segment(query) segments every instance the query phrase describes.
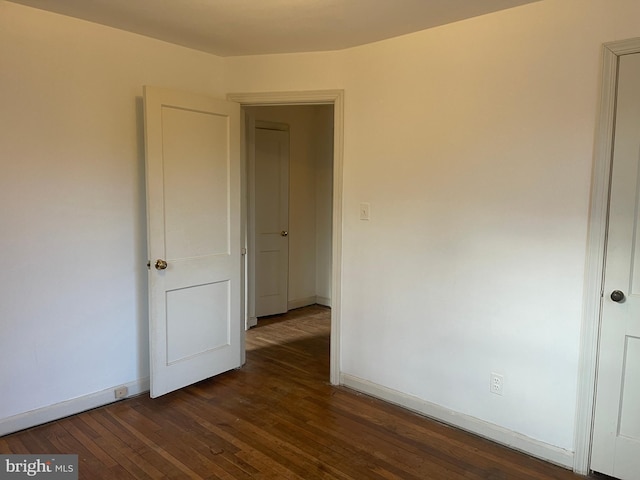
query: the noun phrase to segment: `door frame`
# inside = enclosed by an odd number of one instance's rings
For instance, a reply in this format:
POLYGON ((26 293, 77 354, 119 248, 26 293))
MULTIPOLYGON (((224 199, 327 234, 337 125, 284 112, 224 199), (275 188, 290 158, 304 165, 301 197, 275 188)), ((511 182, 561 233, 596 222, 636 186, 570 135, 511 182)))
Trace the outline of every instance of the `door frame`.
POLYGON ((640 53, 640 37, 603 44, 602 63, 601 92, 594 152, 589 223, 586 254, 582 325, 581 331, 574 441, 574 472, 581 474, 589 473, 593 427, 593 419, 595 412, 595 400, 599 346, 599 334, 601 319, 601 302, 603 294, 610 188, 610 182, 613 148, 613 141, 618 75, 618 61, 620 56, 629 54, 640 53))
MULTIPOLYGON (((315 91, 265 92, 247 93, 231 93, 227 95, 227 100, 240 103, 241 107, 247 106, 322 105, 332 104, 334 108, 333 126, 334 128, 333 163, 332 241, 332 279, 330 357, 330 382, 334 385, 340 384, 340 336, 341 302, 342 253, 343 181, 344 108, 344 90, 318 90, 315 91)), ((243 224, 241 233, 244 245, 246 246, 247 233, 246 229, 247 221, 246 188, 247 171, 246 156, 243 137, 242 144, 242 184, 245 189, 243 193, 242 220, 243 224)), ((241 131, 244 135, 245 129, 245 117, 243 112, 241 131)), ((245 279, 243 283, 246 289, 247 284, 245 279)))

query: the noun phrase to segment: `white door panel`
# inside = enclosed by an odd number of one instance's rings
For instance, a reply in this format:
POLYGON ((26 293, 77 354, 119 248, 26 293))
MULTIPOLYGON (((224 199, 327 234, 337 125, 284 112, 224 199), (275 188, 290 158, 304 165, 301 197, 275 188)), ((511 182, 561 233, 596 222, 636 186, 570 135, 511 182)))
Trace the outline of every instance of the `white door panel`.
POLYGON ((289 131, 265 127, 266 123, 262 121, 255 130, 255 156, 253 170, 255 181, 254 193, 255 199, 254 207, 255 253, 255 313, 257 317, 287 312, 288 304, 288 270, 289 238, 288 226, 289 204, 289 131))
POLYGON ((227 134, 228 117, 210 113, 196 112, 169 107, 162 107, 162 135, 165 214, 166 256, 173 259, 222 254, 229 255, 229 176, 227 134))
POLYGON ((640 54, 622 56, 620 60, 610 201, 601 331, 598 364, 597 389, 591 464, 591 469, 625 480, 638 479, 640 474, 640 257, 640 224, 639 220, 640 204, 640 54), (610 295, 616 290, 623 291, 625 299, 617 303, 610 295))
POLYGON ((241 299, 239 109, 237 104, 192 94, 151 87, 144 87, 145 112, 148 236, 151 267, 149 272, 151 396, 155 397, 239 366, 241 362, 241 299), (154 269, 156 259, 166 260, 167 266, 164 270, 154 269))

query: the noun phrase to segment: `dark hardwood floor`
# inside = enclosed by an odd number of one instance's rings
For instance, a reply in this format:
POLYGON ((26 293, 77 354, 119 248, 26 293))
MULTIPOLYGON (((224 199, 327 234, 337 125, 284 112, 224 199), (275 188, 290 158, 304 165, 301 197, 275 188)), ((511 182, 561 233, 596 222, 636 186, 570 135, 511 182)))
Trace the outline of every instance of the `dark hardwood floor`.
POLYGON ((263 320, 247 334, 247 362, 244 367, 154 400, 144 395, 0 438, 0 453, 79 453, 81 479, 173 479, 200 478, 207 479, 288 478, 392 479, 581 479, 571 472, 342 387, 329 385, 330 310, 324 307, 312 306, 263 320))

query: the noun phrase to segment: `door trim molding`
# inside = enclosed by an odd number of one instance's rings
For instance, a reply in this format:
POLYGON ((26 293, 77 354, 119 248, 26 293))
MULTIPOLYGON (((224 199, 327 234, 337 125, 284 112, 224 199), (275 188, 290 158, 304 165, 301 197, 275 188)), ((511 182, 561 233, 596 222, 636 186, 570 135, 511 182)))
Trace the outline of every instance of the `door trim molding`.
POLYGON ((601 306, 608 220, 608 215, 616 97, 618 74, 618 60, 620 56, 640 52, 640 38, 625 40, 603 44, 602 63, 601 92, 594 152, 589 223, 585 267, 585 276, 583 298, 583 314, 581 331, 574 441, 575 450, 574 459, 574 472, 581 474, 589 473, 595 399, 601 306))
POLYGON ((344 90, 318 90, 312 91, 237 93, 227 94, 227 100, 238 102, 241 106, 290 105, 311 105, 334 104, 334 135, 333 158, 332 251, 332 294, 330 364, 330 382, 335 385, 340 384, 340 339, 342 256, 343 179, 344 112, 344 90))

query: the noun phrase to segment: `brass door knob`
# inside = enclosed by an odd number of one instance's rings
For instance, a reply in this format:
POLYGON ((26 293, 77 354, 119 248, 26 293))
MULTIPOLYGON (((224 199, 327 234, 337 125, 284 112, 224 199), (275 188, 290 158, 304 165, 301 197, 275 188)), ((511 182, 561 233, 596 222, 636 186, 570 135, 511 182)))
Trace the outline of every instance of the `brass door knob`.
POLYGON ((158 259, 155 263, 155 268, 158 270, 162 270, 166 269, 168 265, 166 261, 161 259, 158 259))
POLYGON ((284 230, 280 232, 281 236, 284 237, 288 236, 288 231, 287 231, 284 230))

